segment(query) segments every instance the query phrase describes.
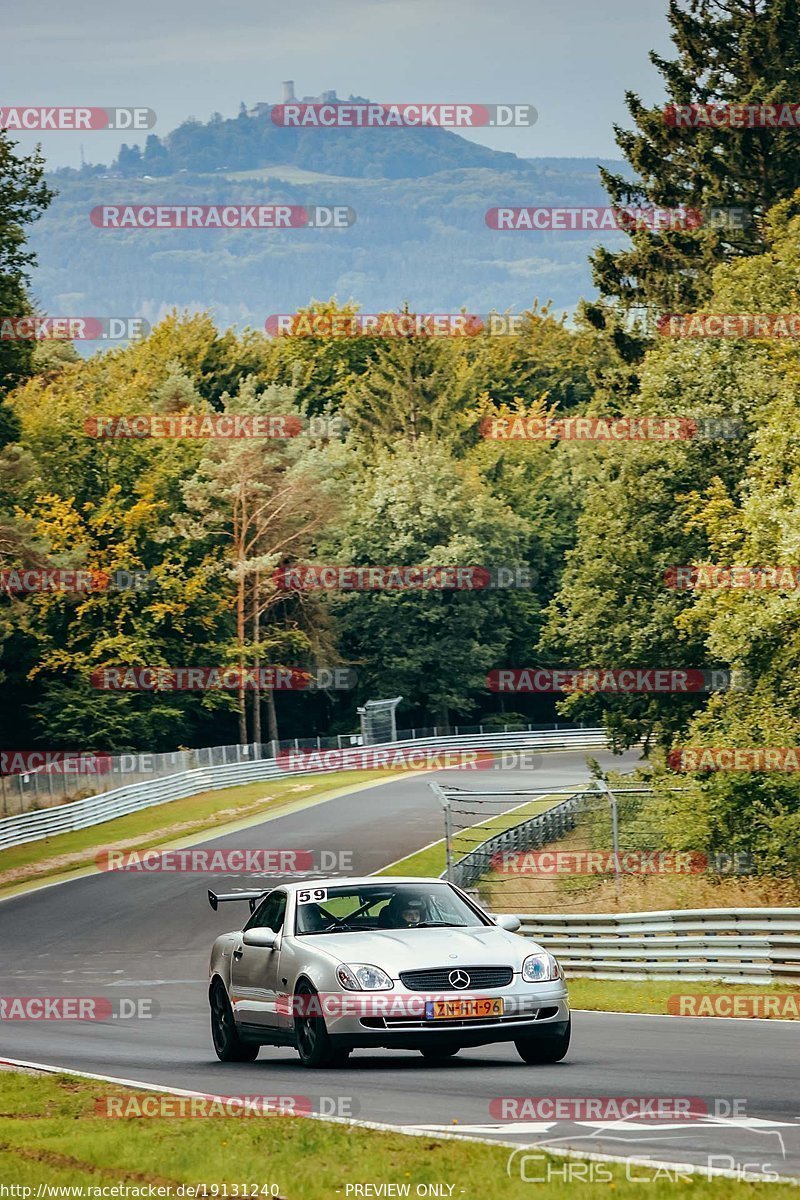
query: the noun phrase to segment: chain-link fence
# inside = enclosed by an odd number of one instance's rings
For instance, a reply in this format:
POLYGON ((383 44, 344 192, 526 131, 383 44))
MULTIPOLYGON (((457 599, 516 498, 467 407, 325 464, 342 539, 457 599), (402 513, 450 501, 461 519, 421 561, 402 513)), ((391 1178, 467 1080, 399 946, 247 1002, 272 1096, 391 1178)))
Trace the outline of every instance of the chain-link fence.
POLYGON ((677 851, 664 848, 652 789, 645 787, 610 787, 598 779, 579 792, 537 789, 489 791, 468 790, 450 785, 430 784, 443 804, 448 878, 462 887, 473 889, 490 911, 527 913, 612 911, 620 906, 656 906, 662 892, 672 898, 682 885, 696 892, 699 880, 708 881, 749 873, 752 867, 748 854, 705 853, 700 847, 677 851))

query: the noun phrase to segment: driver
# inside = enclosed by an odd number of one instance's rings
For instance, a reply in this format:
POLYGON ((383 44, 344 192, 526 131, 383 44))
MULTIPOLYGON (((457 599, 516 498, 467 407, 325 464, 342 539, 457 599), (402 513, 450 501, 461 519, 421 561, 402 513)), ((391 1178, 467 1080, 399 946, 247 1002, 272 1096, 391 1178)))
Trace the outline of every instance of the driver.
POLYGON ((388 913, 392 925, 396 927, 412 927, 420 924, 425 918, 426 908, 425 901, 421 896, 400 892, 393 897, 388 907, 388 913))

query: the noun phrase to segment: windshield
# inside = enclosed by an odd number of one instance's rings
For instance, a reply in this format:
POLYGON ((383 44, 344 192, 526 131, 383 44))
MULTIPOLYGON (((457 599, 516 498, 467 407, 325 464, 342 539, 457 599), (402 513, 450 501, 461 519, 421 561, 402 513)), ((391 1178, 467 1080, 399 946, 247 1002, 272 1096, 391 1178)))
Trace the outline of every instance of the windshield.
POLYGON ((355 887, 313 888, 297 891, 295 930, 298 935, 342 932, 441 927, 473 927, 489 923, 477 914, 448 884, 433 882, 429 884, 378 884, 355 887))

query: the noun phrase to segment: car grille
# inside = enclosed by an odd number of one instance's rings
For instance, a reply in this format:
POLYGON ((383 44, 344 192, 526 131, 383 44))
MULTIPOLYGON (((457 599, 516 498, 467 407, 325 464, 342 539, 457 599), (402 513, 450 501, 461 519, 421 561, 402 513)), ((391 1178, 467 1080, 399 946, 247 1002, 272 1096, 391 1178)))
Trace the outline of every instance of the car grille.
POLYGON ((424 991, 461 991, 477 988, 493 988, 507 986, 513 979, 513 968, 503 966, 475 967, 450 967, 404 972, 399 975, 400 980, 409 990, 424 991), (449 977, 455 969, 469 976, 469 983, 464 987, 456 987, 450 982, 449 977))

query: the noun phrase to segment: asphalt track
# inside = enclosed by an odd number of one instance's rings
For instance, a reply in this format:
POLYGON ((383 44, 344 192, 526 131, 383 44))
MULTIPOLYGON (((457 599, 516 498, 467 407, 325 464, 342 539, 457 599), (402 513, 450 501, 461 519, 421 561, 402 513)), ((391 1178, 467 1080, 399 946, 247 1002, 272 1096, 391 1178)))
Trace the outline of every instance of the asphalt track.
MULTIPOLYGON (((574 1014, 572 1047, 566 1061, 550 1068, 525 1066, 511 1044, 464 1051, 446 1064, 433 1066, 415 1052, 355 1051, 345 1069, 305 1072, 292 1050, 264 1047, 254 1064, 220 1064, 211 1049, 206 1000, 208 951, 217 933, 236 925, 235 906, 223 906, 215 914, 206 903, 206 888, 224 891, 268 884, 266 877, 216 875, 103 873, 76 879, 0 902, 0 958, 4 996, 96 996, 154 1001, 159 1011, 152 1019, 116 1017, 97 1021, 5 1021, 0 1024, 0 1056, 208 1093, 308 1097, 314 1110, 411 1128, 493 1138, 525 1146, 546 1145, 634 1159, 800 1177, 800 1024, 592 1013, 574 1014), (681 1121, 498 1121, 489 1108, 493 1098, 526 1097, 692 1097, 705 1101, 710 1116, 681 1121)), ((367 874, 442 836, 442 814, 427 784, 434 779, 472 786, 462 771, 410 777, 356 792, 202 842, 211 847, 350 851, 353 874, 367 874)), ((584 751, 543 754, 537 770, 494 772, 481 786, 562 787, 587 780, 584 751)), ((534 1178, 542 1166, 529 1154, 521 1166, 518 1158, 508 1169, 534 1178)), ((593 752, 604 765, 630 766, 636 757, 593 752)))

